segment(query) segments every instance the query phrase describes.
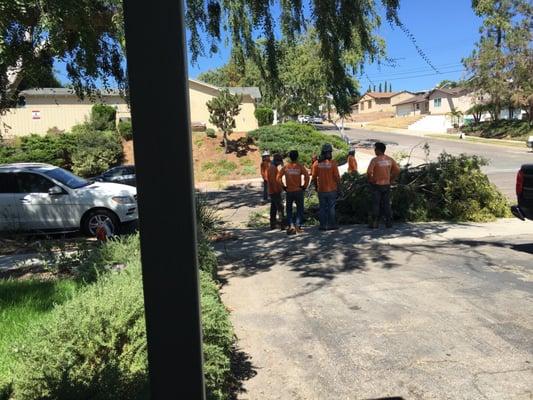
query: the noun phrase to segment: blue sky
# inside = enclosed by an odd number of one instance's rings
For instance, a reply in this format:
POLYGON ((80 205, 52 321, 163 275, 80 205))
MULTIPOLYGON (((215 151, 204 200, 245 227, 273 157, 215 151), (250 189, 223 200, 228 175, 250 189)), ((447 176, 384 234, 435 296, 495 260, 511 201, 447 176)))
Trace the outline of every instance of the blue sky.
MULTIPOLYGON (((396 60, 397 65, 393 67, 384 65, 368 64, 364 66, 364 73, 358 76, 361 92, 366 91, 369 85, 378 85, 386 81, 392 84, 393 91, 405 90, 418 91, 432 88, 443 79, 459 79, 464 76, 461 59, 469 55, 479 37, 480 19, 473 14, 470 0, 401 0, 400 18, 415 37, 419 46, 441 73, 437 74, 431 68, 418 54, 413 44, 399 28, 390 26, 385 20, 377 32, 386 41, 388 57, 396 60)), ((224 40, 219 46, 219 54, 199 58, 197 65, 189 65, 189 76, 194 79, 202 72, 225 64, 229 56, 229 48, 224 46, 224 40)), ((66 80, 63 66, 57 63, 56 68, 62 81, 66 80)), ((275 10, 275 16, 279 13, 275 10)))

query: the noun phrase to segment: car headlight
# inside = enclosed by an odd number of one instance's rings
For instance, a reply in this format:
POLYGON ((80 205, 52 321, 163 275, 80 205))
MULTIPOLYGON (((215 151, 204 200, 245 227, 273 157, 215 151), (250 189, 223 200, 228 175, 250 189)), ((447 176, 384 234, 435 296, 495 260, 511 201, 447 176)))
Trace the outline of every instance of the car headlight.
POLYGON ((120 204, 124 205, 125 204, 135 204, 135 201, 133 197, 131 196, 114 196, 116 197, 112 197, 112 200, 117 203, 120 204))

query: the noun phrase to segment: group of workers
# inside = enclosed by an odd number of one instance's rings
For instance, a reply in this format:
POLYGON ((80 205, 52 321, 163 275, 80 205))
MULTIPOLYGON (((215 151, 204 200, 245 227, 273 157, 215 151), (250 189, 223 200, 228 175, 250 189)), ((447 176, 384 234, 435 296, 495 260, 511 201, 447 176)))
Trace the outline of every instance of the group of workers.
MULTIPOLYGON (((319 231, 338 229, 335 212, 336 202, 340 195, 341 179, 336 161, 332 159, 333 149, 330 144, 324 144, 319 156, 313 156, 310 171, 298 161, 299 155, 297 149, 289 152, 289 161, 285 164, 281 154, 273 154, 271 159, 270 152, 266 151, 262 154, 261 173, 263 180, 263 199, 266 203, 270 198, 270 229, 287 229, 287 234, 291 235, 302 232, 302 226, 304 218, 304 194, 310 184, 315 187, 318 194, 319 204, 319 231), (286 191, 286 220, 284 211, 282 195, 286 191), (293 204, 296 204, 296 213, 293 212, 293 204)), ((368 179, 372 189, 372 210, 369 227, 378 229, 380 217, 384 217, 386 227, 392 227, 392 213, 390 201, 390 191, 391 183, 399 174, 400 170, 398 164, 390 157, 385 155, 386 147, 384 143, 378 142, 374 147, 376 157, 371 160, 367 172, 368 179)), ((354 148, 347 154, 348 173, 356 173, 358 167, 354 148)))

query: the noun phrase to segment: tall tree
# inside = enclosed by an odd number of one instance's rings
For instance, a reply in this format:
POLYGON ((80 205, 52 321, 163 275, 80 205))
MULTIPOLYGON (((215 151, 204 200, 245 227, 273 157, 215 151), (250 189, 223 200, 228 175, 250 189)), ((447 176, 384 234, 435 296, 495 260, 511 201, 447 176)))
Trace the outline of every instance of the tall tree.
POLYGON ((381 94, 382 90, 382 85, 383 84, 379 83, 379 91, 381 94))
POLYGON ((480 29, 481 36, 471 56, 462 61, 472 76, 467 85, 480 93, 488 95, 493 119, 498 119, 502 108, 513 103, 512 96, 514 101, 523 105, 529 104, 530 91, 531 71, 525 73, 523 66, 531 65, 532 52, 531 47, 533 23, 533 7, 530 0, 473 0, 474 12, 484 20, 480 29), (517 97, 512 95, 518 91, 522 94, 517 97))
POLYGON ((388 92, 388 84, 386 80, 384 86, 384 91, 387 92, 388 92))
POLYGON ((240 106, 242 102, 242 95, 233 95, 226 89, 221 91, 219 95, 206 103, 210 116, 209 121, 221 130, 223 134, 223 144, 225 149, 225 153, 228 153, 228 137, 236 126, 235 118, 241 111, 240 106))

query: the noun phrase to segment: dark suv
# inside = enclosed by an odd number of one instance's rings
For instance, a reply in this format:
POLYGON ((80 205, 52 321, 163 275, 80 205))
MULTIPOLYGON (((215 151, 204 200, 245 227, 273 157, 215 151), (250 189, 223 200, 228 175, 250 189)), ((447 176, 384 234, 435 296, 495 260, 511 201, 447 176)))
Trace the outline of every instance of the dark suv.
POLYGON ((522 166, 517 175, 516 184, 516 189, 518 205, 512 206, 511 209, 513 215, 522 220, 528 219, 533 220, 533 164, 526 164, 522 166))
POLYGON ((136 182, 135 167, 132 165, 122 165, 110 169, 98 176, 91 178, 92 181, 107 182, 115 183, 124 184, 132 186, 136 186, 136 182))

